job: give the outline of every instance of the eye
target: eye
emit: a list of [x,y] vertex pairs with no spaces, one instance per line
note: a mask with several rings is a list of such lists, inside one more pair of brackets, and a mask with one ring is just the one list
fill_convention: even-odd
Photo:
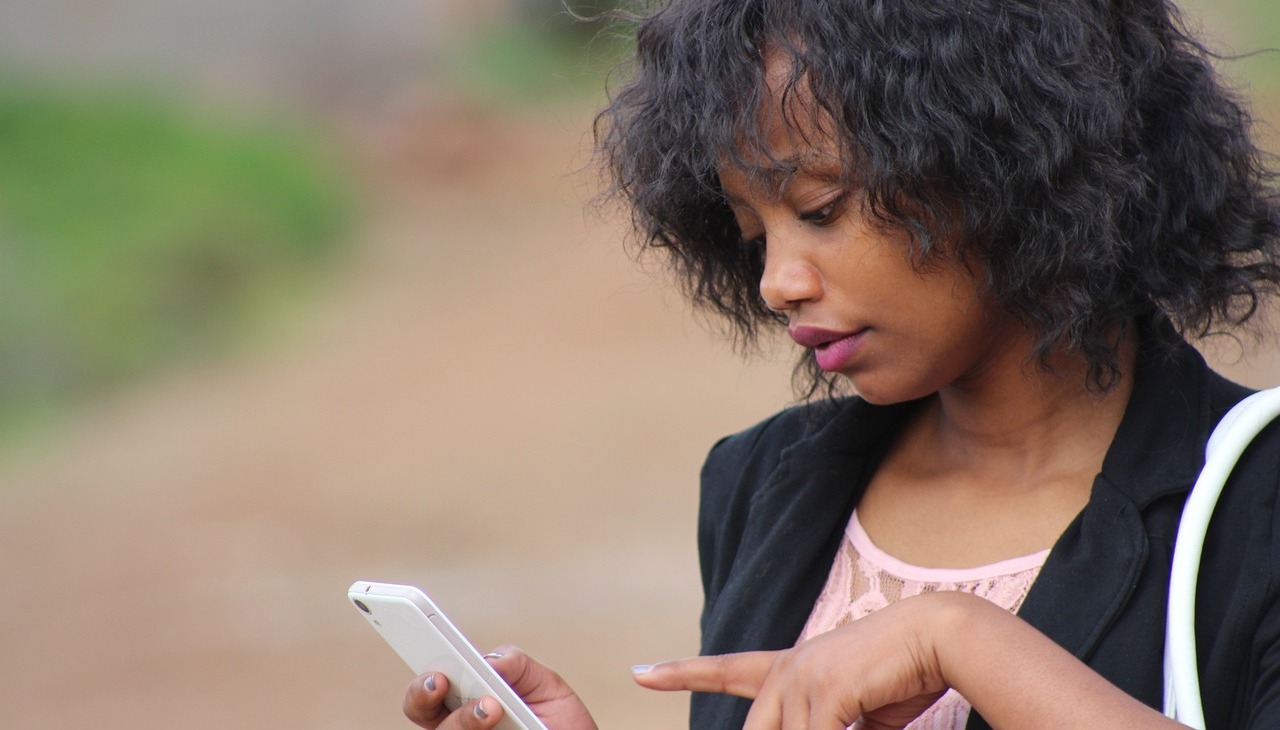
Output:
[[841,193],[820,207],[812,210],[800,213],[798,217],[803,221],[823,225],[829,224],[836,216],[840,207],[847,198],[848,193]]

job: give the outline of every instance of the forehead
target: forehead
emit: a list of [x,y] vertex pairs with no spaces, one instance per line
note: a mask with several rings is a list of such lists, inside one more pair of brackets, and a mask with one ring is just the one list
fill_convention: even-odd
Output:
[[728,186],[758,188],[778,193],[794,177],[801,175],[844,179],[848,177],[846,160],[834,133],[832,116],[816,101],[805,76],[797,73],[791,56],[778,51],[764,54],[764,86],[753,117],[754,124],[748,125],[738,134],[734,148],[722,156],[719,168],[722,183]]

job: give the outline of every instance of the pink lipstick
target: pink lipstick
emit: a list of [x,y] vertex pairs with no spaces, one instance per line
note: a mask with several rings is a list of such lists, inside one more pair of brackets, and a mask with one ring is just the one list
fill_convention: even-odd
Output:
[[835,331],[816,327],[796,326],[789,330],[792,339],[802,346],[814,349],[817,363],[824,371],[832,372],[843,369],[848,366],[858,352],[868,330],[864,329],[853,331]]

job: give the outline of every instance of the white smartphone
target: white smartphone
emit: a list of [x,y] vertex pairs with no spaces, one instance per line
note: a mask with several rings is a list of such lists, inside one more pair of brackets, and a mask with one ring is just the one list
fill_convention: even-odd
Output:
[[538,718],[424,592],[414,586],[363,581],[356,581],[347,592],[352,603],[415,673],[440,672],[448,678],[450,684],[444,705],[451,710],[484,695],[493,696],[504,708],[504,716],[495,728],[499,730],[548,730]]

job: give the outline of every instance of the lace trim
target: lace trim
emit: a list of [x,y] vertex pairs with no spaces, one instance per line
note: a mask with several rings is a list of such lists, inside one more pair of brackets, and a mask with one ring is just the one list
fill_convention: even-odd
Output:
[[[960,569],[937,569],[912,565],[892,557],[874,545],[861,526],[855,509],[826,584],[797,643],[839,627],[904,598],[933,591],[961,591],[981,597],[1014,613],[1019,609],[1048,555],[1048,550],[987,565]],[[971,704],[952,689],[908,726],[906,730],[961,730],[967,722]]]

